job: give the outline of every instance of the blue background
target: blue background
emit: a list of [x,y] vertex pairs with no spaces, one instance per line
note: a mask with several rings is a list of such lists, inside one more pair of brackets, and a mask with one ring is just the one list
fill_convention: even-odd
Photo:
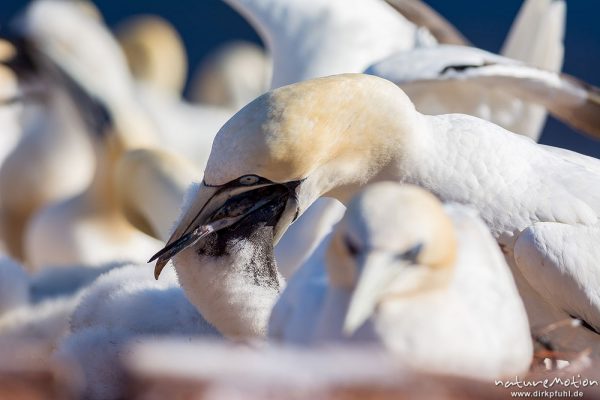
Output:
[[[96,0],[97,4],[109,25],[114,26],[131,15],[143,13],[159,14],[175,25],[184,39],[187,48],[191,72],[206,53],[225,41],[236,39],[243,39],[260,42],[259,37],[245,21],[220,0],[146,0],[142,1],[106,0]],[[521,4],[521,0],[501,0],[489,1],[467,0],[426,0],[429,4],[459,28],[462,33],[476,46],[495,52],[499,51],[506,34]],[[564,71],[600,87],[600,24],[597,19],[600,14],[600,2],[595,0],[567,1],[568,15],[565,45],[566,49]],[[600,157],[600,142],[585,137],[575,133],[560,123],[550,119],[545,129],[541,142],[567,148],[598,157]],[[28,3],[23,0],[1,0],[0,11],[0,24],[4,25],[21,9]]]

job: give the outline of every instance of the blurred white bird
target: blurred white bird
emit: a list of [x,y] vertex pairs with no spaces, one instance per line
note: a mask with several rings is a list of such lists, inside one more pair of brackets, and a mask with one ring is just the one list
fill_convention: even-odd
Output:
[[[270,334],[284,341],[303,342],[343,341],[349,339],[380,343],[394,352],[408,365],[427,372],[464,375],[487,379],[524,373],[528,370],[533,354],[527,316],[508,266],[490,233],[474,212],[463,206],[451,205],[444,208],[436,198],[420,188],[387,182],[369,186],[352,200],[344,217],[334,230],[325,260],[321,260],[320,269],[305,264],[317,276],[306,276],[306,282],[289,283],[295,293],[288,298],[287,289],[282,294],[271,316]],[[314,297],[321,298],[319,302],[305,301]],[[323,279],[326,267],[329,279]]]
[[[150,252],[158,246],[159,242],[133,228],[122,215],[118,195],[114,190],[116,162],[126,149],[147,146],[154,141],[156,130],[147,114],[137,101],[125,59],[110,33],[95,19],[82,12],[76,5],[67,2],[37,1],[30,6],[22,23],[24,34],[33,40],[40,55],[56,66],[55,77],[68,89],[73,101],[86,118],[88,132],[95,136],[96,170],[91,184],[83,193],[41,210],[31,222],[26,235],[25,243],[28,262],[36,269],[48,266],[83,264],[93,266],[116,260],[121,261],[146,259],[139,253]],[[90,52],[90,42],[94,50]]]
[[192,78],[192,86],[191,99],[197,103],[221,107],[237,111],[255,98],[264,93],[269,89],[272,67],[270,58],[261,47],[249,42],[241,41],[236,41],[222,45],[204,59]]
[[173,96],[179,98],[183,90],[187,76],[188,63],[186,51],[182,40],[176,29],[167,21],[159,16],[151,15],[139,15],[130,18],[119,24],[115,33],[121,47],[125,55],[132,74],[138,83],[165,96]]
[[[200,276],[208,271],[203,265],[202,253],[222,228],[231,229],[242,219],[247,226],[257,209],[268,212],[256,198],[261,191],[277,193],[280,187],[293,188],[292,192],[268,203],[271,207],[286,206],[280,216],[273,214],[274,244],[292,221],[321,196],[331,196],[346,203],[365,182],[391,180],[423,186],[444,201],[468,204],[477,210],[502,248],[524,299],[532,329],[572,316],[585,320],[590,330],[600,330],[600,306],[595,283],[600,275],[593,263],[593,248],[600,209],[600,194],[595,191],[596,174],[528,139],[477,118],[458,114],[427,116],[418,113],[403,91],[390,82],[377,77],[350,74],[311,80],[272,91],[251,103],[224,126],[216,137],[200,190],[181,219],[166,247],[159,254],[158,271],[173,257],[181,270],[193,271],[197,276],[181,276],[183,286],[200,293],[204,284]],[[246,207],[232,216],[226,199],[233,195]],[[599,350],[600,336],[588,344]],[[225,255],[217,252],[216,262]],[[226,256],[235,257],[234,248]],[[265,113],[266,109],[278,111]]]
[[142,337],[158,337],[170,335],[185,338],[199,336],[220,337],[219,333],[203,319],[194,306],[186,299],[173,271],[167,274],[164,279],[158,282],[153,279],[151,266],[137,265],[129,265],[112,271],[102,276],[93,284],[82,292],[80,301],[70,317],[70,332],[61,340],[53,357],[58,360],[64,361],[78,369],[83,376],[83,397],[93,399],[114,399],[123,398],[127,388],[125,378],[121,368],[122,358],[126,351],[125,345],[138,340]]
[[[418,49],[395,55],[369,68],[367,73],[382,77],[400,85],[415,103],[425,105],[418,108],[420,112],[433,115],[448,113],[465,113],[495,122],[504,127],[515,127],[516,132],[524,133],[536,140],[541,130],[522,129],[527,126],[538,126],[543,121],[536,118],[518,118],[519,111],[513,115],[506,112],[511,102],[524,100],[541,106],[557,118],[577,129],[596,137],[600,135],[599,121],[594,115],[597,111],[599,100],[597,91],[592,88],[585,88],[585,84],[570,76],[528,66],[516,61],[474,48],[459,46],[442,45],[432,48]],[[480,102],[481,98],[488,98],[488,102]],[[498,106],[494,108],[494,102],[499,102]],[[507,107],[503,107],[500,103],[505,103]],[[536,115],[539,108],[534,108]]]
[[23,49],[16,49],[17,53],[6,65],[15,71],[19,81],[13,81],[13,87],[18,83],[17,102],[6,107],[2,106],[1,114],[11,118],[12,122],[2,126],[8,130],[6,134],[10,136],[13,129],[17,130],[20,139],[14,148],[7,155],[0,169],[0,226],[6,247],[12,256],[24,260],[23,239],[27,224],[34,213],[41,208],[51,202],[63,199],[81,191],[90,181],[94,166],[93,150],[88,138],[81,134],[83,127],[81,119],[63,91],[44,76],[39,76],[32,68]]
[[273,75],[271,88],[321,76],[347,72],[360,72],[376,61],[396,52],[411,49],[420,43],[436,44],[435,40],[425,30],[421,30],[383,1],[379,0],[368,0],[354,1],[350,4],[343,0],[326,1],[322,0],[303,1],[299,0],[282,1],[278,0],[224,0],[233,8],[246,18],[260,35],[273,57]]

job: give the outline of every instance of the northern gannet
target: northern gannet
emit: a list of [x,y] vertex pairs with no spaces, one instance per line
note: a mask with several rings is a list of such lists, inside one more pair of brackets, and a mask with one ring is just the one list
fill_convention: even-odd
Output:
[[135,255],[156,247],[159,242],[132,227],[125,218],[120,207],[119,196],[114,190],[116,162],[126,150],[137,147],[145,147],[155,142],[156,129],[143,107],[138,103],[125,59],[116,42],[100,22],[84,13],[72,3],[40,0],[30,5],[21,24],[22,35],[33,40],[35,52],[42,61],[42,65],[47,64],[53,77],[66,88],[73,102],[86,122],[86,130],[93,136],[97,164],[92,182],[82,193],[41,210],[31,222],[26,234],[25,243],[28,263],[35,269],[50,266],[72,265],[77,264],[100,265],[106,262],[136,260]]
[[222,45],[204,59],[193,76],[191,97],[194,102],[209,105],[231,109],[237,111],[252,100],[268,90],[271,77],[271,61],[264,49],[253,43],[242,41],[236,41]]
[[159,247],[161,242],[134,228],[125,216],[116,183],[117,160],[128,148],[109,132],[107,137],[97,144],[98,162],[95,175],[89,187],[80,194],[44,208],[33,217],[27,229],[25,240],[26,259],[33,271],[52,266],[67,266],[77,264],[97,266],[114,261],[142,261],[140,253]]
[[29,100],[30,95],[25,94],[20,120],[20,129],[23,133],[15,148],[8,154],[0,169],[0,216],[2,235],[8,250],[12,256],[20,260],[24,260],[24,236],[30,219],[38,210],[51,203],[72,196],[85,188],[90,182],[94,167],[94,159],[93,150],[89,138],[82,134],[83,124],[77,117],[77,113],[64,92],[54,84],[46,85],[43,93],[30,96],[41,97],[41,101]]
[[[600,329],[600,307],[596,282],[600,275],[593,261],[594,238],[598,235],[598,214],[600,210],[600,195],[595,190],[596,174],[530,140],[475,117],[457,114],[429,116],[418,113],[409,99],[395,84],[380,78],[358,74],[348,74],[312,80],[274,90],[258,98],[235,115],[217,134],[199,192],[180,220],[167,246],[158,255],[156,274],[173,257],[183,285],[189,295],[204,296],[208,270],[203,267],[204,249],[215,241],[221,229],[231,230],[240,222],[252,229],[251,219],[271,213],[274,244],[291,222],[321,196],[331,196],[346,204],[364,183],[388,180],[414,184],[428,189],[443,201],[467,204],[476,209],[502,248],[525,302],[532,330],[571,316],[584,320],[591,331]],[[235,257],[236,248],[228,248],[226,252],[212,252],[217,259]],[[229,198],[246,206],[232,215]]]
[[[566,20],[566,5],[564,1],[544,0],[529,0],[524,2],[506,38],[501,54],[505,58],[459,43],[414,49],[390,55],[368,68],[365,72],[376,75],[400,84],[420,112],[433,115],[449,113],[460,113],[472,115],[491,121],[511,131],[531,137],[536,141],[540,137],[546,117],[545,108],[531,103],[532,97],[525,89],[517,90],[513,87],[526,88],[533,84],[555,85],[564,59],[564,32]],[[473,68],[484,67],[497,64],[513,66],[511,68],[498,70],[493,68],[474,73]],[[557,74],[542,73],[526,66],[544,69]],[[413,3],[401,0],[397,3]],[[485,75],[486,83],[480,82]],[[518,59],[522,64],[513,61]],[[495,78],[503,83],[498,84]]]
[[[309,4],[304,1],[256,0],[225,0],[246,18],[261,36],[273,58],[273,76],[271,88],[318,77],[341,73],[357,73],[394,54],[408,52],[416,48],[436,46],[431,34],[441,43],[468,44],[447,21],[419,1],[396,0],[385,2],[378,0],[361,0],[352,2],[342,1],[311,0]],[[562,36],[565,20],[564,3],[547,0],[528,0],[522,9],[505,45],[505,51],[508,56],[517,57],[534,65],[550,69],[559,68],[562,63]],[[291,276],[316,247],[343,213],[344,208],[335,200],[319,199],[313,210],[304,216],[286,232],[279,245],[276,255],[282,274],[287,277]],[[497,96],[483,95],[462,105],[462,112],[484,114],[482,110],[488,110],[487,116],[503,116],[502,122],[510,126],[524,126],[520,132],[538,137],[547,114],[536,105],[525,105],[510,94],[501,93]],[[422,96],[423,104],[417,102],[417,109],[439,105],[438,98]],[[455,99],[451,99],[448,109],[457,105]],[[414,73],[418,75],[420,70],[416,67]]]
[[136,149],[125,153],[118,162],[116,172],[116,190],[121,199],[121,207],[131,223],[139,229],[146,232],[159,239],[165,241],[169,238],[173,222],[179,215],[179,208],[183,201],[187,190],[197,178],[201,176],[201,172],[190,162],[184,158],[161,149]]
[[[528,66],[514,60],[471,47],[441,45],[436,47],[419,49],[397,54],[370,67],[366,72],[389,80],[401,86],[406,93],[417,104],[421,104],[418,111],[432,115],[447,113],[465,113],[498,123],[503,126],[515,126],[517,133],[521,128],[528,132],[534,132],[526,126],[535,121],[527,118],[515,119],[505,111],[510,107],[494,106],[494,102],[509,104],[520,99],[543,106],[555,117],[583,132],[598,137],[600,133],[600,124],[596,116],[600,97],[598,91],[573,77],[567,75]],[[489,97],[486,108],[479,99]],[[537,140],[537,136],[528,135]]]
[[385,182],[367,186],[349,204],[346,213],[333,232],[327,253],[319,268],[308,264],[303,267],[311,269],[313,275],[294,283],[302,268],[290,283],[291,293],[283,292],[271,315],[270,334],[286,342],[306,342],[313,343],[352,340],[380,343],[395,353],[408,365],[427,372],[464,375],[481,378],[497,378],[526,372],[531,364],[533,352],[526,312],[509,269],[496,243],[483,223],[472,210],[460,205],[442,205],[435,197],[420,188]]
[[186,51],[182,40],[176,29],[167,21],[157,16],[149,15],[142,15],[132,17],[119,25],[116,30],[116,36],[123,50],[132,73],[137,81],[163,94],[179,97],[184,88],[187,75],[188,63]]
[[[203,168],[206,162],[214,135],[218,130],[241,106],[232,109],[212,104],[193,104],[182,99],[182,92],[187,76],[187,57],[184,45],[176,29],[166,21],[154,16],[137,16],[127,21],[117,29],[117,38],[122,48],[135,79],[133,83],[138,99],[156,125],[161,146],[184,156],[195,163],[197,167]],[[244,102],[242,106],[266,90],[266,88]]]
[[339,73],[360,72],[375,62],[399,51],[411,49],[420,44],[432,44],[437,43],[427,31],[421,30],[382,0],[368,0],[352,1],[351,5],[346,0],[285,0],[223,0],[246,18],[260,35],[267,47],[273,59],[273,72],[271,88],[274,88],[312,78]]

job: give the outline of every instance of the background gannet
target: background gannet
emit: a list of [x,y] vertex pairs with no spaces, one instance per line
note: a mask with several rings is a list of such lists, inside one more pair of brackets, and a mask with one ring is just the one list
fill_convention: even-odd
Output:
[[168,239],[173,223],[179,215],[179,208],[189,187],[201,174],[192,163],[181,157],[163,150],[155,149],[136,149],[125,153],[118,162],[116,173],[116,190],[121,199],[121,207],[131,223],[139,229],[163,241]]
[[[540,95],[536,104],[532,104],[527,90],[517,91],[512,87],[528,86],[530,75],[538,76],[533,69],[525,76],[516,69],[499,74],[506,80],[498,85],[480,84],[474,79],[468,79],[469,68],[499,63],[517,65],[514,61],[499,57],[459,43],[452,46],[431,46],[427,48],[417,48],[391,55],[370,67],[365,71],[400,84],[420,112],[433,115],[455,112],[472,115],[491,121],[511,131],[531,137],[537,141],[542,132],[546,118],[545,108],[539,106]],[[530,66],[556,72],[561,70],[564,57],[564,34],[566,19],[566,5],[564,1],[542,0],[530,0],[524,2],[504,42],[501,54],[508,58],[521,61]],[[450,82],[447,78],[455,73],[467,72],[459,80]],[[544,84],[554,84],[555,76],[546,73],[554,79]],[[485,76],[495,75],[488,70]]]
[[[583,132],[598,137],[600,122],[597,117],[600,106],[600,98],[597,90],[570,76],[527,66],[519,62],[471,47],[442,45],[434,47],[419,49],[397,54],[370,67],[367,72],[399,84],[415,104],[420,112],[432,115],[447,113],[465,113],[483,118],[507,128],[514,127],[516,132],[534,132],[541,133],[541,126],[535,130],[527,128],[528,125],[537,126],[543,121],[537,119],[517,118],[506,112],[507,107],[493,106],[495,101],[511,103],[520,99],[541,105],[555,117]],[[485,108],[480,98],[489,98]],[[539,137],[528,133],[535,141]]]
[[0,168],[0,226],[7,250],[14,257],[23,260],[23,237],[26,226],[31,216],[40,208],[51,202],[70,196],[82,190],[90,181],[94,165],[92,149],[88,138],[81,134],[82,124],[81,119],[67,99],[65,93],[34,65],[27,50],[17,43],[12,47],[14,51],[2,67],[14,71],[7,75],[17,78],[8,94],[18,94],[15,104],[2,106],[2,114],[11,119],[2,121],[8,139],[17,128],[19,140],[16,145],[6,156]]
[[[308,265],[315,276],[306,276],[305,282],[290,282],[300,286],[290,298],[283,292],[272,314],[270,332],[281,340],[306,342],[339,341],[350,339],[379,342],[394,352],[408,365],[424,371],[487,378],[526,373],[532,360],[532,347],[526,313],[508,266],[494,240],[485,226],[472,211],[457,205],[443,207],[436,198],[419,188],[387,182],[368,186],[351,201],[344,217],[334,230],[326,257],[327,263],[320,270]],[[321,299],[315,303],[309,299],[316,297]],[[300,334],[289,329],[300,329]],[[326,267],[328,278],[324,277]]]
[[[239,106],[232,110],[212,104],[194,104],[183,100],[182,93],[187,77],[187,57],[184,45],[176,29],[165,20],[155,16],[136,16],[120,25],[117,30],[117,36],[135,80],[134,85],[138,99],[156,126],[160,144],[167,149],[182,155],[195,163],[197,167],[202,168],[207,160],[214,134]],[[261,94],[264,90],[256,94]]]
[[243,41],[235,41],[221,46],[207,56],[195,72],[192,81],[191,97],[194,102],[204,104],[227,108],[237,111],[252,100],[268,90],[271,79],[271,60],[262,48],[252,43]]
[[[311,80],[274,90],[250,103],[225,125],[216,136],[200,190],[179,222],[159,263],[163,265],[171,257],[182,260],[177,253],[186,254],[187,265],[199,265],[191,256],[203,246],[202,234],[237,221],[221,221],[218,215],[226,204],[227,195],[234,195],[260,207],[253,199],[262,188],[295,187],[293,196],[287,198],[286,208],[275,225],[275,242],[292,220],[321,196],[331,196],[346,203],[364,183],[388,180],[414,184],[428,189],[443,201],[467,204],[476,209],[502,248],[525,302],[532,329],[572,316],[582,319],[591,331],[600,329],[600,313],[595,282],[599,274],[587,252],[579,250],[594,242],[600,202],[600,196],[594,191],[597,174],[528,139],[511,133],[493,124],[477,118],[458,114],[428,116],[418,113],[403,91],[390,82],[377,77],[350,74]],[[196,278],[182,276],[182,285],[198,285]],[[559,244],[558,239],[564,230],[573,232]],[[575,235],[586,235],[586,239],[570,241]],[[588,344],[598,349],[598,340]],[[243,189],[233,182],[245,182]]]
[[140,84],[147,86],[160,93],[167,96],[181,96],[187,76],[188,60],[182,40],[177,31],[169,22],[158,16],[150,15],[133,16],[119,25],[116,30],[116,36],[127,58],[127,62],[134,77]]

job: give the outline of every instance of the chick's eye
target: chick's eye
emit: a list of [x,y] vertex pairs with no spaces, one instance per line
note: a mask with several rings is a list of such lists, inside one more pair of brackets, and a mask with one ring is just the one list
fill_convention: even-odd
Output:
[[347,237],[344,238],[344,243],[347,250],[350,255],[350,256],[354,257],[358,255],[360,251],[358,247],[354,243],[354,242]]
[[256,184],[259,180],[260,179],[258,176],[254,175],[246,175],[239,178],[239,183],[243,185],[251,185]]

